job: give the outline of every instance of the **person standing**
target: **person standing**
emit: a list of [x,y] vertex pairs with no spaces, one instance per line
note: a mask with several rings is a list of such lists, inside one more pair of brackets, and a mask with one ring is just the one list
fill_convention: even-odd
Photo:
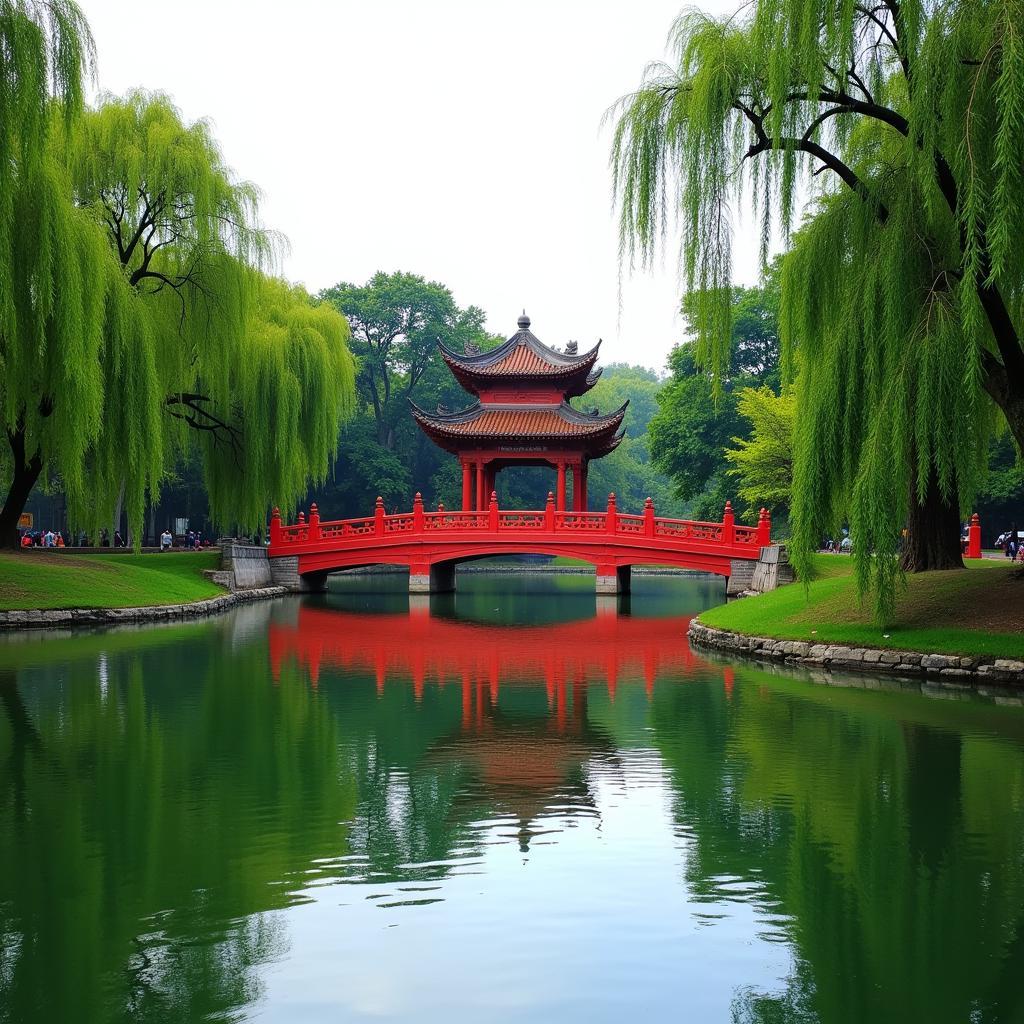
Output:
[[172,534],[166,528],[160,536],[160,551],[167,551],[171,550],[173,542]]

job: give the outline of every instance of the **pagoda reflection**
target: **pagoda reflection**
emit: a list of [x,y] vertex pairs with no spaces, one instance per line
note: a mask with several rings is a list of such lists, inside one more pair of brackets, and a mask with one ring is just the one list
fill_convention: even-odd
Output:
[[[475,822],[501,820],[500,835],[526,852],[533,837],[559,831],[560,818],[599,815],[592,779],[620,773],[620,738],[610,733],[603,715],[591,713],[594,700],[607,707],[623,686],[629,688],[631,701],[649,702],[658,686],[721,675],[728,697],[732,688],[732,669],[714,667],[693,654],[686,639],[690,616],[647,618],[616,614],[614,607],[575,621],[526,626],[492,625],[432,614],[427,604],[414,603],[406,613],[373,613],[345,611],[307,604],[299,606],[292,622],[271,622],[269,633],[270,668],[275,681],[296,665],[314,689],[331,673],[375,687],[378,703],[396,698],[421,721],[416,727],[423,741],[418,754],[408,764],[401,785],[413,786],[424,778],[456,780],[445,814],[449,826],[473,831]],[[332,678],[332,698],[351,689]],[[388,816],[383,808],[368,819],[382,822]],[[417,801],[398,801],[403,806],[414,806]]]

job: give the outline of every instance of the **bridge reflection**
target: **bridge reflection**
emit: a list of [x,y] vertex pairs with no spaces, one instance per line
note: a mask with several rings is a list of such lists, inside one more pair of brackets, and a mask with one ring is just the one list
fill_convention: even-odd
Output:
[[693,653],[686,638],[691,616],[648,618],[617,614],[614,608],[598,608],[597,616],[572,622],[535,626],[490,625],[432,615],[427,605],[413,603],[408,613],[369,614],[302,605],[293,623],[272,622],[268,633],[272,674],[276,682],[286,661],[293,661],[306,671],[313,686],[318,686],[323,668],[373,673],[379,694],[390,681],[411,681],[417,701],[422,699],[425,682],[461,685],[464,722],[482,716],[484,695],[496,706],[501,687],[545,685],[549,705],[561,727],[565,727],[569,687],[579,692],[589,684],[603,682],[613,700],[621,678],[642,679],[649,698],[659,678],[679,679],[721,673],[727,694],[732,692],[733,672],[729,666],[713,666]]

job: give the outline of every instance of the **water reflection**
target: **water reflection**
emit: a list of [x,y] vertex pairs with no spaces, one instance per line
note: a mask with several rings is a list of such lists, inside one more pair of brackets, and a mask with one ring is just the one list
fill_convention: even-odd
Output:
[[254,606],[207,624],[0,643],[0,1021],[394,1020],[620,1020],[628,1014],[736,1021],[1014,1021],[1024,1012],[1024,715],[1014,709],[930,701],[920,695],[832,689],[696,657],[685,642],[687,618],[711,595],[671,579],[641,585],[627,614],[570,584],[479,582],[450,602],[408,606],[404,597],[366,589],[321,600]]

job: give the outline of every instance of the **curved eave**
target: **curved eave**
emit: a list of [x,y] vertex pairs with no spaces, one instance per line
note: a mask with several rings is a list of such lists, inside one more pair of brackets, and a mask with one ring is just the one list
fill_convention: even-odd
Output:
[[[446,364],[459,382],[466,390],[475,393],[482,388],[493,387],[495,382],[522,381],[541,383],[566,382],[569,396],[583,394],[597,378],[592,372],[599,353],[601,341],[586,352],[573,357],[549,348],[526,329],[514,335],[501,345],[489,351],[470,356],[454,352],[439,341],[439,350]],[[503,371],[500,364],[511,358],[516,349],[524,344],[546,365],[544,369]]]
[[[592,416],[574,409],[566,403],[556,406],[483,405],[479,403],[455,413],[429,414],[410,401],[412,413],[420,428],[439,446],[452,453],[499,444],[539,444],[580,449],[597,458],[618,446],[624,432],[617,434],[629,402],[612,413],[604,416]],[[515,421],[533,413],[553,417],[577,429],[569,431],[553,429],[527,429]],[[491,425],[473,429],[473,424],[480,419],[491,420]],[[506,425],[500,426],[503,417]]]

